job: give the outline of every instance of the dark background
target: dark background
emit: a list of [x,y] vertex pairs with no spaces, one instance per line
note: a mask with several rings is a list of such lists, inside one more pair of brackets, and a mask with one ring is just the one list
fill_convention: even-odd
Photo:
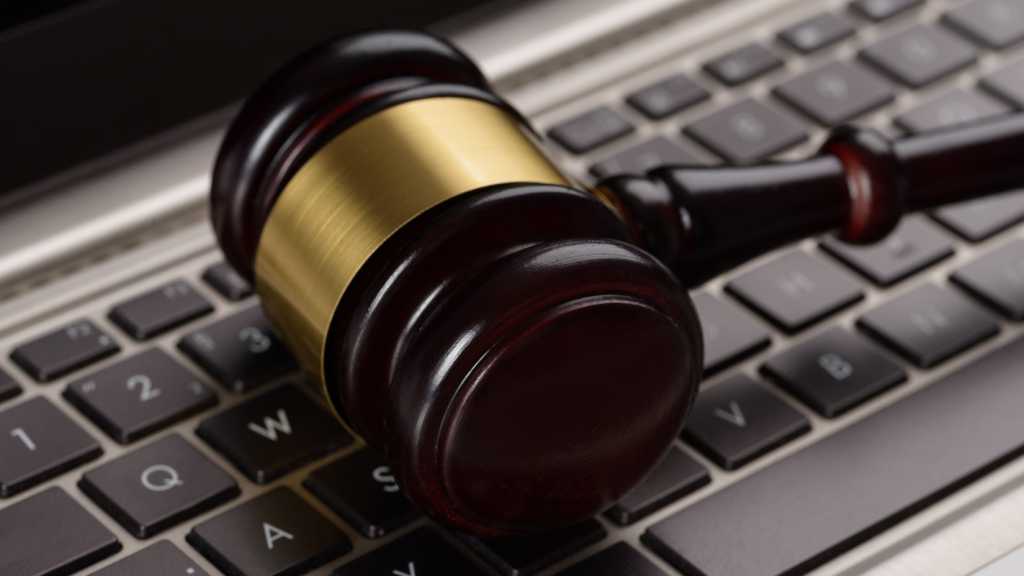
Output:
[[0,197],[31,182],[50,177],[69,168],[239,101],[275,68],[292,55],[332,35],[379,27],[420,27],[486,2],[475,0],[0,0]]

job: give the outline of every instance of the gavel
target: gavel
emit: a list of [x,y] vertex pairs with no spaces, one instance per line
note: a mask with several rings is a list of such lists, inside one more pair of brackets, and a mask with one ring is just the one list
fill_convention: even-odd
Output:
[[526,120],[494,92],[473,62],[449,43],[421,32],[389,31],[338,39],[313,49],[281,68],[246,101],[224,137],[212,175],[211,214],[219,242],[230,263],[254,284],[266,312],[317,388],[342,421],[389,460],[406,494],[428,515],[449,526],[483,535],[531,532],[578,522],[610,506],[645,477],[679,435],[702,376],[702,332],[687,290],[760,254],[802,238],[834,231],[848,243],[872,243],[892,231],[904,214],[1024,185],[1024,115],[894,141],[868,128],[835,129],[815,158],[751,166],[663,166],[643,175],[612,176],[588,190],[563,174],[546,155]]

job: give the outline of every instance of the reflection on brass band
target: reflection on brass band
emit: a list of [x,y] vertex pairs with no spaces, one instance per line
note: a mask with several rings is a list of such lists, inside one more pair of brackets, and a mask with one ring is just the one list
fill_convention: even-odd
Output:
[[535,145],[514,116],[493,104],[466,98],[444,97],[407,102],[384,110],[347,129],[318,151],[286,185],[266,221],[257,252],[255,268],[258,291],[268,314],[288,339],[301,364],[324,385],[323,354],[330,322],[347,286],[370,255],[403,225],[431,207],[465,192],[500,183],[525,182],[568,185],[566,180]]

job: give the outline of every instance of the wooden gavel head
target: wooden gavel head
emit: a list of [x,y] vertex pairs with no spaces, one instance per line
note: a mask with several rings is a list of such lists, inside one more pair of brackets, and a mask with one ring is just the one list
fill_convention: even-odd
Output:
[[356,432],[390,459],[407,494],[436,520],[484,535],[539,530],[577,522],[611,505],[648,473],[677,436],[698,389],[702,360],[701,327],[685,290],[759,254],[804,237],[836,230],[848,241],[864,243],[880,239],[895,227],[902,213],[1024,186],[1024,116],[894,142],[869,129],[836,130],[817,156],[804,161],[740,167],[663,167],[647,175],[610,178],[588,192],[574,185],[544,156],[526,122],[492,91],[474,64],[449,44],[418,32],[383,32],[334,41],[308,52],[279,71],[246,102],[224,138],[212,180],[212,218],[227,259],[254,283],[269,316],[333,409]]
[[387,32],[346,39],[316,48],[279,71],[247,101],[225,136],[212,177],[212,218],[227,259],[254,283],[268,314],[342,420],[393,463],[405,491],[425,512],[450,525],[485,534],[545,529],[581,520],[611,505],[651,469],[679,432],[697,390],[702,361],[701,332],[691,301],[667,267],[633,243],[628,225],[594,195],[574,187],[541,152],[524,120],[489,89],[477,67],[449,44],[419,33]]

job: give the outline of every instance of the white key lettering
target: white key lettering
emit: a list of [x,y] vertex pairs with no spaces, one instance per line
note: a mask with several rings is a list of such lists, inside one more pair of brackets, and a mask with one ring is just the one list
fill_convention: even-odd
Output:
[[276,419],[271,417],[265,417],[262,426],[255,423],[248,423],[248,429],[253,432],[273,442],[277,441],[279,432],[286,435],[290,435],[292,430],[288,416],[285,410],[279,408]]
[[853,365],[847,360],[838,354],[832,353],[827,353],[822,355],[818,359],[818,364],[827,374],[835,380],[840,382],[846,380],[853,374],[854,370]]
[[294,540],[294,535],[268,523],[264,522],[263,527],[266,545],[269,550],[273,550],[276,541],[281,539]]
[[932,336],[950,326],[950,321],[946,315],[937,309],[933,308],[919,313],[914,313],[911,317],[911,322],[923,335]]
[[375,468],[372,472],[372,477],[377,483],[382,485],[382,490],[387,493],[396,493],[400,491],[397,481],[391,472],[389,466],[382,466]]
[[131,377],[126,381],[126,386],[128,390],[133,391],[137,388],[141,389],[139,392],[141,402],[148,402],[160,396],[161,390],[153,385],[152,381],[148,376],[139,374]]
[[239,338],[246,346],[250,353],[255,354],[261,354],[267,351],[271,346],[271,340],[268,335],[259,329],[254,327],[246,327],[239,331]]
[[718,408],[713,413],[721,419],[739,428],[745,428],[747,424],[745,416],[739,404],[735,401],[730,401],[728,409]]
[[86,323],[79,324],[75,324],[68,327],[65,331],[65,333],[69,339],[76,340],[87,337],[92,335],[93,331],[91,325]]
[[188,296],[191,291],[188,285],[183,283],[174,283],[164,288],[163,291],[164,296],[169,300],[173,300],[184,296]]
[[401,571],[397,569],[392,570],[392,576],[417,576],[416,568],[413,562],[409,562],[408,565],[407,571]]
[[11,430],[10,435],[15,438],[21,441],[24,445],[29,451],[34,451],[37,449],[36,445],[29,435],[25,431],[25,430],[19,427]]
[[179,474],[175,469],[167,465],[159,464],[146,468],[142,473],[140,479],[143,486],[148,490],[152,492],[165,492],[183,484]]

